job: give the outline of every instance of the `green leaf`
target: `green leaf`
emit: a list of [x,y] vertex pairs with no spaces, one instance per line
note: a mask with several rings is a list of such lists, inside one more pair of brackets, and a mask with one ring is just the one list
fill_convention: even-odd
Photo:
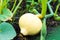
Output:
[[0,40],[9,40],[13,39],[16,35],[16,33],[12,25],[8,23],[4,22],[0,24]]
[[57,1],[60,3],[60,0]]
[[52,27],[55,28],[51,31],[49,31],[48,36],[47,34],[46,40],[60,40],[60,25],[56,26],[58,27]]
[[4,0],[2,1],[8,2],[11,0]]
[[12,15],[12,13],[9,9],[5,8],[1,11],[3,12],[0,14],[0,20],[2,21],[6,21],[11,19]]
[[33,0],[27,0],[27,2],[31,2]]

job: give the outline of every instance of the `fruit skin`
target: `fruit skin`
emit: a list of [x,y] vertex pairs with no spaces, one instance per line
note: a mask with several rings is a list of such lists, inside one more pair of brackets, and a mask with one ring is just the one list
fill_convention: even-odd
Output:
[[24,35],[35,35],[40,32],[40,31],[42,27],[42,22],[36,15],[29,13],[25,13],[27,14],[22,15],[19,20],[19,25],[21,29],[21,33]]

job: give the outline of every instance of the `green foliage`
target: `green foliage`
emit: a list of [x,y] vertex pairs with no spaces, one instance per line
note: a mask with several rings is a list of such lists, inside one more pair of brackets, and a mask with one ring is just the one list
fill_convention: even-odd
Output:
[[12,13],[9,9],[5,8],[2,10],[2,14],[0,14],[0,21],[6,21],[11,19]]
[[6,7],[8,2],[10,1],[8,0],[3,0],[2,2],[2,6],[5,7]]
[[60,0],[57,1],[60,3]]
[[[41,31],[41,37],[40,37],[40,35],[35,40],[40,40],[40,38],[41,38],[41,40],[45,40],[45,37],[46,37],[46,40],[60,40],[60,38],[59,38],[60,36],[59,35],[60,35],[60,32],[59,31],[60,31],[60,29],[59,29],[60,27],[59,27],[60,25],[59,26],[55,27],[55,29],[53,31],[50,31],[51,34],[48,34],[47,37],[46,37],[47,30],[46,30],[46,20],[44,18],[50,18],[51,16],[54,16],[55,19],[60,21],[60,16],[59,17],[57,13],[58,12],[58,9],[60,4],[59,5],[57,5],[55,13],[53,11],[51,7],[51,5],[50,5],[51,1],[56,2],[57,0],[50,0],[48,1],[48,0],[38,0],[38,2],[35,1],[35,0],[26,0],[27,4],[26,4],[26,10],[29,10],[29,12],[31,12],[36,14],[39,14],[39,12],[37,11],[36,6],[39,5],[39,8],[41,5],[42,11],[40,10],[41,11],[41,14],[43,16],[43,19],[42,20],[43,20],[43,26]],[[16,6],[17,0],[15,0],[14,4],[12,8],[11,11],[7,7],[8,2],[11,0],[0,0],[0,21],[7,21],[8,20],[10,20],[13,17],[13,15],[15,15],[16,12],[19,7],[19,6],[22,3],[23,0],[19,0],[19,3],[17,4],[17,6]],[[16,33],[15,31],[11,24],[5,22],[3,22],[0,24],[0,40],[10,40],[13,39],[16,36]],[[50,14],[46,15],[46,12],[47,12],[47,4],[50,12]],[[57,1],[60,3],[60,0]],[[9,6],[10,6],[10,5]],[[15,8],[16,7],[16,8]]]
[[4,7],[5,9],[7,6],[7,2],[8,4],[9,0],[0,0],[0,15]]
[[9,40],[13,39],[16,35],[16,33],[12,25],[8,23],[4,22],[3,21],[0,25],[0,40]]
[[49,33],[46,38],[46,40],[60,40],[60,25],[57,26],[52,28],[55,28],[51,31],[49,31]]
[[7,10],[7,5],[9,1],[10,0],[0,0],[0,21],[6,21],[11,19],[12,13],[8,8]]
[[58,15],[58,11],[60,4],[60,3],[59,3],[56,8],[54,15],[54,19],[58,21],[60,21],[60,16]]

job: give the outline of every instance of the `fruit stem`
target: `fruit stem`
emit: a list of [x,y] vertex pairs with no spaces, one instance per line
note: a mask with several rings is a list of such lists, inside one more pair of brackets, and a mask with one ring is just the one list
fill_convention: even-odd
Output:
[[44,18],[45,17],[47,9],[47,2],[48,0],[43,1],[45,0],[43,0],[41,1],[42,5],[42,10],[41,14]]

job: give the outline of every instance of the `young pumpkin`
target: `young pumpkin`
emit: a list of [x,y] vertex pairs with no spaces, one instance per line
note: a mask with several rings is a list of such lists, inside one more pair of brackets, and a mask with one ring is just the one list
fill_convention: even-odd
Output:
[[39,33],[42,27],[42,22],[36,15],[29,13],[25,13],[27,14],[22,15],[19,20],[19,25],[21,29],[21,33],[24,35],[34,35],[38,33],[38,31]]

